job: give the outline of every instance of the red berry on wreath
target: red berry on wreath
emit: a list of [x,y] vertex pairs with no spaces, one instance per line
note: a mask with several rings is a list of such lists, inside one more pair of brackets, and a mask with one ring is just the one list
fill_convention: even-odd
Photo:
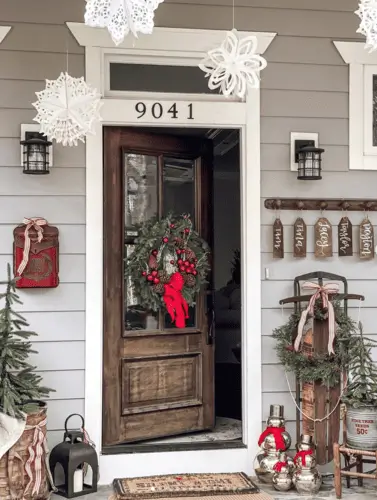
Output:
[[153,282],[155,283],[153,284],[159,284],[160,283],[160,279],[158,278],[154,278]]
[[147,274],[144,270],[142,273],[142,277],[143,275],[145,277]]
[[175,224],[170,224],[170,228],[175,228]]
[[178,265],[180,266],[184,263],[182,259],[179,259],[177,262]]
[[188,267],[190,267],[190,265],[189,261],[186,260],[185,262],[185,266]]
[[155,270],[154,271],[153,270],[151,274],[153,277],[157,276],[158,272]]
[[186,272],[187,274],[191,274],[192,273],[192,269],[188,267],[187,269],[186,267]]
[[198,274],[196,270],[193,270],[192,273],[195,277],[197,274]]
[[188,228],[186,228],[185,231],[186,234],[189,234],[190,233],[190,229]]
[[168,243],[169,239],[166,237],[164,237],[163,240],[164,243]]
[[181,255],[182,251],[179,249],[176,251],[177,255]]
[[171,259],[170,264],[174,265],[176,263],[174,262],[176,261],[172,260]]
[[193,263],[191,263],[190,266],[191,268],[195,268],[195,264]]
[[149,281],[153,281],[153,279],[154,279],[152,275],[148,275],[147,280]]
[[185,266],[181,265],[183,266],[180,266],[180,270],[181,272],[185,272],[186,270]]
[[158,254],[158,252],[156,249],[152,251],[152,255],[155,256],[159,255]]

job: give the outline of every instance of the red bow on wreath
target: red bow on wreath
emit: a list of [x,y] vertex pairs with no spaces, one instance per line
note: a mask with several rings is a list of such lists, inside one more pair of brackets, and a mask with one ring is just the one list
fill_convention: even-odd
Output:
[[167,311],[175,324],[177,328],[185,328],[185,321],[188,317],[188,305],[186,301],[183,297],[181,293],[184,285],[184,277],[179,273],[177,272],[172,275],[169,283],[163,286],[165,289],[163,299],[165,303]]

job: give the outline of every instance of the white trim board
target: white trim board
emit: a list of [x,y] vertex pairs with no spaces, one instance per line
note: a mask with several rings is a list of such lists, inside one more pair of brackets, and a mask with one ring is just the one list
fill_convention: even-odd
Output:
[[[180,118],[173,123],[166,112],[156,121],[149,112],[139,120],[135,111],[135,96],[124,92],[121,98],[113,99],[105,98],[102,113],[103,122],[95,124],[95,136],[88,136],[86,144],[86,241],[87,245],[86,262],[86,330],[85,411],[86,427],[98,450],[101,450],[102,422],[102,361],[103,323],[103,187],[103,126],[109,125],[171,127],[240,128],[241,208],[242,301],[245,306],[242,310],[242,385],[243,437],[246,448],[210,451],[206,450],[159,453],[100,455],[101,484],[110,484],[114,477],[131,476],[144,476],[173,473],[243,471],[253,474],[253,458],[257,451],[257,441],[261,430],[262,410],[261,319],[260,213],[260,88],[250,90],[245,102],[231,102],[224,97],[219,101],[192,100],[195,120],[189,120],[180,112]],[[224,38],[224,32],[201,30],[178,30],[167,28],[156,28],[153,34],[135,41],[129,38],[119,48],[115,48],[106,31],[89,28],[77,23],[67,23],[78,41],[86,47],[86,81],[98,89],[103,88],[105,55],[110,53],[147,56],[149,61],[155,49],[159,49],[159,56],[165,56],[167,65],[170,58],[182,57],[188,59],[196,56]],[[258,37],[260,50],[264,52],[275,35],[253,33]],[[152,92],[139,96],[149,107],[157,99]],[[185,110],[188,103],[182,95],[177,102],[177,110]],[[168,105],[173,97],[165,93],[163,105]]]
[[[107,29],[103,28],[94,28],[87,26],[83,23],[67,22],[68,28],[81,46],[90,47],[99,47],[104,49],[108,48],[117,53],[120,49],[125,49],[133,53],[142,52],[152,55],[157,51],[162,51],[166,52],[170,48],[171,54],[184,51],[194,54],[199,54],[203,55],[210,49],[220,45],[226,35],[226,31],[216,30],[206,30],[175,28],[155,27],[152,35],[142,35],[136,39],[130,36],[126,37],[122,43],[116,47],[115,46]],[[258,40],[258,53],[263,54],[275,37],[277,33],[269,32],[249,32],[239,31],[240,37],[255,35]]]
[[366,50],[364,42],[352,42],[334,41],[334,45],[342,57],[345,63],[349,64],[349,170],[377,170],[377,147],[371,147],[372,128],[371,111],[372,102],[371,97],[371,86],[367,79],[370,78],[370,66],[377,65],[377,52],[370,53]]
[[11,26],[0,26],[0,44],[3,41],[8,34],[12,28]]

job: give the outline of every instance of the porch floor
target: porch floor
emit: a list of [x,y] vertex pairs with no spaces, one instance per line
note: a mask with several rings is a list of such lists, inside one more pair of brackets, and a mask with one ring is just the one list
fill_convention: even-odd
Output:
[[[274,490],[272,486],[260,484],[261,489],[268,493],[276,500],[295,500],[299,499],[304,500],[310,500],[315,498],[317,500],[335,500],[336,497],[333,486],[333,478],[329,479],[326,479],[318,495],[309,497],[298,495],[294,490],[286,493],[281,493]],[[346,500],[376,500],[377,494],[377,481],[365,481],[365,486],[361,488],[357,486],[355,480],[350,483],[355,485],[348,490],[343,483],[343,497]],[[84,500],[108,500],[113,493],[112,487],[100,487],[98,492],[95,494],[79,497]],[[52,500],[60,500],[62,497],[56,495],[52,495]]]

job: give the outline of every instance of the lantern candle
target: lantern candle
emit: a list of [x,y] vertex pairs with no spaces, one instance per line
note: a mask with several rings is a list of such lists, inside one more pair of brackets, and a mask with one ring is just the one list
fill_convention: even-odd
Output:
[[83,482],[84,478],[83,469],[81,468],[77,468],[74,473],[73,486],[74,493],[77,493],[82,491],[83,489]]

